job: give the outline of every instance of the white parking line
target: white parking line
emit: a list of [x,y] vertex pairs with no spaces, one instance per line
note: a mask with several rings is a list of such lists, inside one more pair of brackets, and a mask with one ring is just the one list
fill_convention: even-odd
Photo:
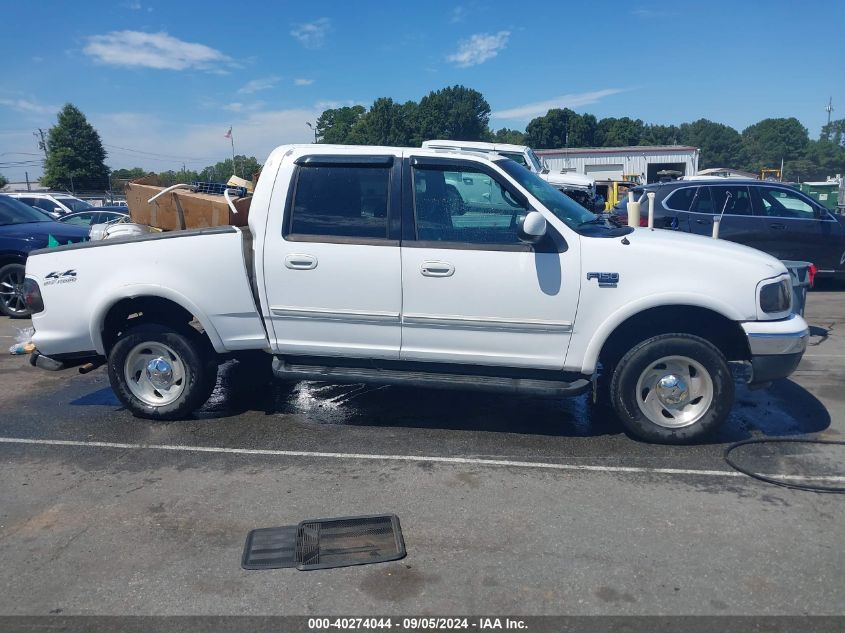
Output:
[[[0,444],[13,444],[104,448],[138,450],[156,450],[182,452],[196,452],[247,455],[295,457],[308,457],[332,459],[419,462],[511,467],[568,471],[582,471],[612,473],[636,473],[666,475],[687,475],[711,477],[745,477],[742,473],[731,470],[709,470],[568,464],[458,457],[370,454],[302,451],[174,445],[141,444],[89,441],[18,438],[0,437]],[[845,482],[845,476],[813,476],[766,474],[766,476],[785,480],[839,482]]]

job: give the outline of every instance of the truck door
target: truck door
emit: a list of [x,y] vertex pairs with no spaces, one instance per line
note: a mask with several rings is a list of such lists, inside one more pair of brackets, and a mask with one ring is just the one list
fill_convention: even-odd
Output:
[[[410,157],[406,167],[403,195],[403,231],[402,254],[403,292],[401,359],[412,361],[431,361],[551,369],[561,369],[569,343],[578,300],[580,277],[579,243],[561,246],[562,236],[534,248],[518,239],[519,222],[530,211],[524,199],[495,168],[477,163],[448,157]],[[490,181],[490,196],[480,200],[474,196],[474,183]]]
[[[284,213],[281,221],[271,213],[264,249],[264,277],[274,351],[281,354],[398,359],[400,346],[401,272],[399,241],[400,161],[392,156],[304,155],[296,159],[284,200],[273,199],[272,206],[280,206]],[[284,179],[284,166],[277,178]]]

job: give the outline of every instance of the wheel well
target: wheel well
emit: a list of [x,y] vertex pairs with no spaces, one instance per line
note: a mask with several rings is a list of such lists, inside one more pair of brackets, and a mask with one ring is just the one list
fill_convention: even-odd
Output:
[[159,297],[137,297],[123,299],[114,304],[106,314],[101,331],[104,348],[107,355],[124,330],[128,328],[143,323],[155,323],[171,327],[180,332],[193,335],[202,340],[211,348],[211,344],[203,328],[194,315],[178,304],[170,300]]
[[630,317],[619,325],[606,340],[599,355],[599,361],[606,367],[615,365],[627,351],[636,344],[659,334],[674,333],[683,333],[698,336],[710,342],[722,352],[728,361],[750,360],[750,353],[746,337],[740,325],[715,311],[695,306],[664,306],[646,310]]
[[16,263],[20,264],[25,265],[26,261],[26,257],[22,255],[11,254],[7,254],[9,253],[0,255],[0,268],[1,268],[9,264]]

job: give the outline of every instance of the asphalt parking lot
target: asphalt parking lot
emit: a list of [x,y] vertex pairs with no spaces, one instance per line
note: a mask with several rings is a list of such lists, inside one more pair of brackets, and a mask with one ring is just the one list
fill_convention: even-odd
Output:
[[[259,393],[239,381],[236,363],[223,367],[213,399],[194,420],[163,424],[136,420],[120,408],[103,371],[50,373],[30,368],[25,357],[0,357],[0,614],[569,614],[845,614],[845,556],[842,545],[845,497],[780,488],[739,475],[725,464],[721,454],[727,444],[749,437],[809,435],[845,440],[845,285],[826,284],[809,295],[807,314],[813,332],[810,348],[793,378],[760,391],[738,390],[738,402],[725,429],[709,443],[690,447],[655,446],[634,441],[582,398],[558,400],[311,383],[284,385]],[[239,563],[245,536],[253,528],[296,523],[306,518],[395,512],[401,520],[409,556],[398,562],[321,571],[243,571]],[[0,339],[5,353],[22,321],[0,320]]]

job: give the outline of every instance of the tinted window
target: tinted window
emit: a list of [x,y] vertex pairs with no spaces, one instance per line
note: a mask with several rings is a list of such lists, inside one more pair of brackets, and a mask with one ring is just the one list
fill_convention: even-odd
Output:
[[65,223],[70,224],[83,226],[87,226],[95,223],[94,218],[95,214],[87,213],[80,213],[74,215],[71,217],[63,218]]
[[60,212],[65,213],[54,201],[47,198],[40,198],[34,199],[33,206],[34,206],[48,212],[52,212],[58,208]]
[[303,166],[299,170],[290,222],[290,233],[294,234],[370,238],[386,238],[388,229],[387,209],[388,205],[389,168],[367,167]]
[[724,215],[753,215],[749,190],[747,186],[709,186],[707,187],[701,187],[701,190],[709,190],[712,198],[712,213],[717,214],[721,214],[724,207]]
[[82,200],[70,197],[60,197],[56,199],[66,207],[70,208],[72,212],[88,210],[94,206],[89,203]]
[[9,225],[13,224],[48,221],[50,219],[39,211],[15,199],[4,196],[0,196],[0,225]]
[[522,165],[527,167],[527,163],[523,154],[522,153],[506,152],[498,152],[503,156],[508,158]]
[[481,244],[519,244],[518,231],[519,223],[527,212],[526,207],[515,201],[499,182],[486,173],[471,168],[465,171],[449,171],[427,168],[414,168],[414,181],[417,239],[424,241],[444,241]]
[[796,193],[785,190],[766,187],[754,187],[757,196],[759,210],[761,214],[773,217],[798,218],[811,219],[815,217],[815,208],[807,201]]
[[713,203],[709,187],[699,187],[691,205],[690,211],[701,213],[713,213]]
[[693,202],[697,188],[695,187],[688,187],[678,189],[671,193],[664,202],[664,206],[670,209],[680,211],[689,211]]

